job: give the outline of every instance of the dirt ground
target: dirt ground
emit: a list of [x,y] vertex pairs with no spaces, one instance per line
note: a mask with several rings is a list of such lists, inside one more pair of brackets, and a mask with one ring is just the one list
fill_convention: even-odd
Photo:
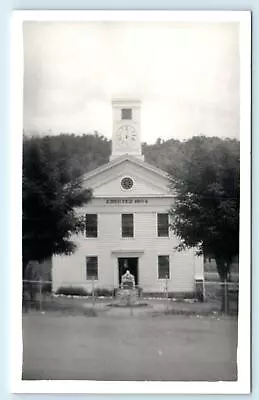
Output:
[[24,348],[23,379],[28,380],[55,379],[64,380],[124,380],[201,381],[237,380],[236,358],[237,338],[237,319],[228,317],[164,315],[160,314],[155,316],[147,313],[134,311],[133,315],[126,309],[117,311],[113,309],[109,312],[93,317],[81,315],[65,315],[61,313],[51,312],[43,314],[34,310],[23,316],[23,336]]

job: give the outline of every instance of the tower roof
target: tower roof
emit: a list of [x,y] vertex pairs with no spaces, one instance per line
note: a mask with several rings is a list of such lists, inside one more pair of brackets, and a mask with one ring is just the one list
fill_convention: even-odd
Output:
[[138,108],[141,104],[141,100],[136,98],[113,98],[112,101],[112,106],[115,107],[122,107],[126,105],[130,105],[132,107],[137,106]]

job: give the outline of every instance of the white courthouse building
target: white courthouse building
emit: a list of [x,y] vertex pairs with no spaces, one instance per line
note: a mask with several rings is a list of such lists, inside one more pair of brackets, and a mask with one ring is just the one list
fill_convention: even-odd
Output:
[[76,252],[69,256],[54,256],[52,262],[52,273],[53,291],[62,286],[73,286],[82,287],[90,292],[94,280],[94,287],[111,289],[119,287],[122,275],[128,270],[134,275],[136,284],[140,286],[146,293],[156,293],[164,291],[166,283],[169,292],[175,293],[184,292],[195,292],[196,281],[203,278],[203,258],[195,256],[195,250],[179,252],[175,250],[178,240],[169,228],[169,218],[168,211],[174,202],[174,195],[169,186],[169,180],[165,172],[145,162],[141,149],[141,131],[140,127],[141,107],[140,101],[132,100],[114,100],[112,103],[113,117],[112,150],[109,162],[86,174],[83,180],[85,187],[93,189],[93,199],[83,208],[78,211],[85,216],[86,225],[84,234],[78,235],[74,238],[77,248]]

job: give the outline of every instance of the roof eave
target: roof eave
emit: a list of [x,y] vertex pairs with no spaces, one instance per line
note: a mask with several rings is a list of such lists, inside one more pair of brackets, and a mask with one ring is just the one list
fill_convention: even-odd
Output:
[[123,162],[128,160],[149,170],[163,177],[168,179],[168,174],[164,171],[144,161],[142,161],[133,156],[127,154],[119,157],[107,163],[102,165],[91,171],[90,172],[83,175],[83,181],[86,181],[114,166],[115,166]]

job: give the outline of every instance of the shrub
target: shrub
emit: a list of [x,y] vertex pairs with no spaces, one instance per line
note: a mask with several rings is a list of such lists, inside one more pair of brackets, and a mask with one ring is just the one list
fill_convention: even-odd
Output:
[[204,284],[203,280],[196,280],[196,297],[199,302],[203,302],[204,300]]
[[185,299],[194,299],[196,295],[194,292],[168,292],[167,294],[164,292],[142,292],[142,296],[144,297],[157,298],[163,298],[176,299],[179,301],[181,301]]
[[73,296],[88,296],[89,294],[84,288],[80,287],[64,286],[64,287],[62,286],[57,289],[56,294],[68,295]]
[[42,285],[42,293],[51,293],[52,291],[52,283],[46,283]]
[[193,292],[169,292],[168,294],[168,298],[173,298],[178,300],[181,301],[185,299],[195,299],[196,297],[195,293]]
[[113,293],[113,290],[111,290],[103,288],[96,288],[94,291],[95,296],[98,297],[112,297]]
[[114,288],[112,291],[112,296],[115,297],[117,296],[117,291],[118,293],[119,288]]

